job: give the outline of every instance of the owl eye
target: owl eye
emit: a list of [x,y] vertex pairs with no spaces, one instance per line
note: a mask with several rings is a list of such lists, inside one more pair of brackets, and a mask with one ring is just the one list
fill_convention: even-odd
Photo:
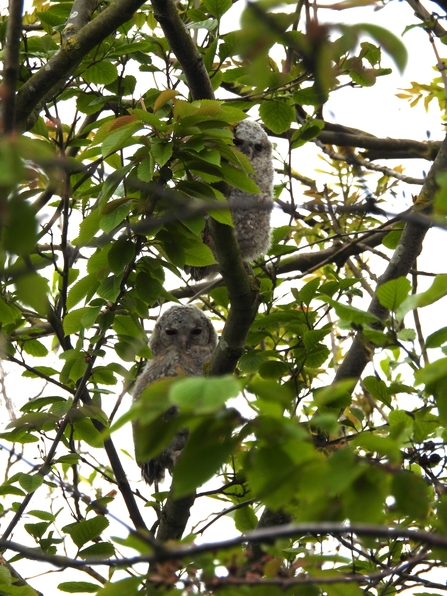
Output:
[[165,331],[167,335],[168,335],[172,336],[177,334],[177,329],[171,328],[167,328]]
[[191,333],[193,335],[200,335],[202,333],[202,329],[199,327],[197,327],[193,329],[192,328]]
[[241,139],[235,138],[234,139],[234,144],[236,147],[241,146],[243,145],[243,141]]
[[255,146],[254,146],[256,151],[261,152],[263,149],[263,145],[261,144],[255,144]]

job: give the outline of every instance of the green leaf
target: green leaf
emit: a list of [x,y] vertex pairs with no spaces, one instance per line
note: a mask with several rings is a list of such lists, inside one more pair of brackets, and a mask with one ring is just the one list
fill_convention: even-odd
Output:
[[410,296],[403,301],[397,310],[397,319],[402,320],[407,313],[412,310],[430,305],[447,295],[447,274],[440,274],[437,275],[430,288],[424,292]]
[[408,57],[407,49],[400,39],[389,30],[376,25],[363,23],[354,25],[353,28],[359,32],[364,32],[370,35],[390,56],[394,61],[399,71],[403,73],[407,63]]
[[96,538],[109,526],[109,522],[106,517],[99,515],[95,517],[87,520],[84,520],[67,525],[62,528],[62,531],[70,535],[73,541],[79,548],[88,542]]
[[83,559],[96,558],[101,558],[105,559],[113,557],[115,553],[114,547],[111,543],[107,542],[99,542],[85,549],[84,549],[79,552],[79,556]]
[[80,246],[87,245],[100,229],[100,225],[101,215],[99,209],[95,209],[82,221],[80,225],[78,238],[74,241]]
[[232,4],[232,0],[202,0],[202,4],[206,7],[209,12],[218,19],[219,19],[231,8]]
[[32,515],[42,520],[47,521],[54,521],[56,518],[56,516],[48,511],[33,510],[28,512],[28,515]]
[[365,33],[369,35],[391,56],[400,72],[402,73],[405,69],[408,59],[408,53],[406,47],[398,37],[388,29],[367,23],[362,23],[354,25],[337,25],[346,35],[351,36],[353,33],[356,37],[360,37]]
[[314,87],[308,87],[299,90],[293,94],[293,98],[294,102],[301,106],[306,105],[310,105],[316,107],[321,105],[321,98],[316,91]]
[[128,139],[136,132],[142,128],[141,122],[137,121],[132,121],[110,131],[103,142],[101,147],[102,155],[105,157],[112,154],[118,150],[125,147]]
[[295,112],[293,107],[284,101],[278,100],[271,100],[262,102],[259,109],[259,113],[266,126],[274,133],[279,134],[291,130],[291,123],[295,121]]
[[259,194],[260,190],[252,178],[250,178],[248,174],[242,170],[230,164],[226,163],[222,163],[221,167],[225,177],[225,181],[232,186],[245,191],[251,194]]
[[108,259],[111,271],[117,275],[121,274],[126,266],[132,261],[135,256],[135,247],[133,243],[130,239],[121,236],[113,245],[108,254]]
[[138,178],[144,182],[148,182],[152,181],[154,173],[155,167],[154,159],[151,153],[149,156],[144,159],[139,163],[137,170],[137,174]]
[[185,250],[185,264],[192,266],[204,266],[211,265],[217,263],[213,253],[209,247],[204,243],[199,241],[198,243],[194,244],[194,246]]
[[368,68],[359,67],[354,69],[350,69],[348,73],[354,83],[364,87],[372,87],[376,82],[376,73],[374,69]]
[[345,305],[338,302],[329,298],[324,297],[324,301],[329,303],[334,309],[337,315],[342,319],[356,325],[365,325],[380,322],[378,318],[372,314],[368,312],[361,310],[349,305]]
[[220,409],[229,398],[237,397],[241,389],[241,385],[239,381],[231,375],[221,377],[197,377],[181,379],[176,382],[172,387],[169,394],[169,398],[172,404],[177,405],[183,413],[191,411],[197,415],[208,414]]
[[407,297],[411,289],[411,283],[405,276],[386,282],[378,287],[376,291],[377,298],[378,298],[381,305],[391,311],[396,311],[397,309]]
[[72,581],[70,582],[64,582],[60,583],[57,587],[59,591],[70,593],[96,593],[101,586],[99,584],[95,584],[88,582],[79,581],[79,582]]
[[39,430],[46,429],[53,429],[55,424],[55,423],[59,422],[59,417],[47,412],[31,412],[33,413],[28,413],[12,421],[8,424],[7,428],[26,428],[29,430],[30,428]]
[[0,297],[0,323],[9,324],[14,323],[16,318],[12,309],[9,305],[8,306],[2,297]]
[[48,295],[49,291],[48,280],[36,273],[29,273],[18,278],[15,282],[16,290],[18,299],[26,305],[32,307],[38,314],[45,315],[48,313],[49,309]]
[[354,383],[352,380],[348,379],[339,382],[335,382],[329,386],[315,389],[314,394],[314,400],[319,408],[326,407],[340,409],[350,405],[352,400],[351,393]]
[[27,532],[32,536],[37,539],[41,539],[51,524],[51,522],[39,522],[33,524],[29,523],[24,525]]
[[288,384],[280,384],[279,382],[268,379],[266,380],[256,376],[248,383],[247,389],[252,393],[263,400],[268,401],[273,401],[279,404],[285,408],[289,407],[295,396],[294,392]]
[[115,302],[121,290],[121,285],[122,281],[121,277],[117,277],[116,275],[111,275],[98,287],[97,292],[98,295],[108,301]]
[[[104,438],[101,432],[99,432],[93,424],[91,420],[87,418],[82,418],[74,422],[74,426],[76,438],[80,439],[84,441],[89,445],[95,448],[102,448],[104,444]],[[83,375],[77,374],[72,376],[80,378]],[[73,382],[78,379],[72,378]]]
[[236,528],[239,532],[244,533],[256,529],[258,522],[258,520],[253,508],[251,505],[245,505],[235,511],[234,516],[234,520]]
[[447,327],[443,327],[433,333],[427,337],[425,344],[426,348],[437,348],[441,346],[447,342]]
[[403,470],[394,474],[391,485],[391,490],[393,495],[396,500],[396,505],[399,511],[413,519],[425,519],[428,513],[430,504],[429,501],[428,486],[422,477],[418,476],[414,473],[407,470]]
[[[37,372],[29,371],[24,371],[22,374],[23,377],[36,378],[43,378],[38,373],[42,373],[42,375],[53,376],[59,373],[58,372],[58,371],[50,367],[44,366],[35,366],[33,370]],[[22,407],[22,411],[24,411],[23,409]]]
[[241,357],[238,362],[238,366],[241,371],[248,374],[257,372],[262,364],[268,360],[268,356],[266,355],[264,351],[256,350],[247,350]]
[[27,340],[23,342],[23,349],[26,353],[31,355],[35,357],[44,357],[48,354],[48,350],[40,341],[36,340]]
[[0,569],[0,585],[4,588],[5,585],[10,586],[12,583],[12,576],[10,571],[6,566],[2,565]]
[[373,376],[369,376],[364,379],[364,384],[368,392],[376,399],[383,403],[389,407],[391,407],[391,397],[388,392],[386,384],[382,381]]
[[285,363],[279,360],[269,360],[262,363],[259,368],[259,375],[264,379],[279,379],[290,372],[289,366]]
[[429,364],[415,373],[415,384],[428,384],[433,383],[439,380],[447,377],[447,358],[441,358],[436,361]]
[[66,304],[69,311],[78,303],[84,298],[88,299],[92,297],[100,283],[95,275],[87,275],[75,283],[70,289],[68,293]]
[[240,423],[240,417],[236,410],[229,409],[218,413],[214,418],[206,419],[190,433],[185,447],[174,469],[172,490],[176,499],[193,493],[195,489],[211,478],[221,465],[227,462],[239,439],[232,436],[233,429]]
[[7,207],[8,211],[7,223],[3,235],[3,241],[5,249],[10,252],[20,255],[27,255],[34,250],[37,242],[37,223],[33,209],[31,205],[19,196],[10,200]]
[[92,83],[103,85],[106,85],[111,83],[117,79],[118,75],[117,67],[113,64],[105,60],[101,60],[91,66],[81,74],[85,82]]
[[277,449],[262,447],[253,452],[246,463],[245,470],[251,489],[256,497],[262,498],[266,505],[276,510],[285,504],[293,495],[296,497],[298,486],[298,468],[291,458],[289,454],[278,448]]
[[103,587],[100,588],[97,593],[97,596],[136,596],[140,593],[139,588],[140,584],[144,581],[144,577],[138,578],[134,577],[132,578],[127,578],[114,583],[108,583]]
[[31,493],[38,489],[43,483],[44,479],[42,475],[37,473],[33,475],[27,474],[23,474],[20,476],[19,483],[24,490],[28,493]]
[[[107,234],[111,232],[120,225],[123,220],[128,216],[130,209],[131,205],[131,201],[124,201],[120,205],[104,215],[103,216],[100,221],[100,228]],[[109,203],[104,207],[107,207],[111,204]],[[120,200],[117,199],[114,203]],[[103,209],[103,213],[106,211]]]
[[155,143],[151,144],[151,153],[156,163],[161,167],[167,163],[171,157],[173,152],[173,143],[164,142],[162,143]]
[[88,329],[93,325],[100,311],[100,307],[90,308],[92,307],[84,307],[72,311],[66,315],[63,322],[64,333],[65,337],[78,332],[84,328]]
[[368,451],[382,455],[387,457],[392,464],[401,464],[401,455],[399,446],[395,441],[388,437],[382,437],[369,432],[364,432],[358,434],[353,441],[353,446],[358,446]]
[[[13,486],[7,482],[6,482],[1,485],[0,486],[0,495],[8,495],[8,494],[20,496],[25,496],[25,494],[22,490],[17,487]],[[7,433],[1,433],[0,438],[6,438],[5,435]]]

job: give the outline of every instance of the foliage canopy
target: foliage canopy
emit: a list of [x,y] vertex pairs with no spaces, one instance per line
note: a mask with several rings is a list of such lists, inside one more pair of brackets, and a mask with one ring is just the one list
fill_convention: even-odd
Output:
[[[24,12],[20,2],[12,0],[0,23],[3,62],[0,151],[0,313],[3,386],[1,448],[5,463],[0,492],[1,535],[0,594],[28,596],[42,593],[28,566],[66,569],[58,591],[101,595],[170,594],[384,596],[418,587],[427,595],[446,590],[431,571],[445,564],[447,553],[446,443],[447,439],[447,326],[427,336],[417,314],[422,306],[434,309],[447,292],[447,274],[433,275],[433,282],[420,293],[417,260],[430,225],[446,226],[447,152],[445,142],[382,138],[326,120],[326,103],[343,86],[366,87],[406,65],[407,52],[400,38],[368,20],[375,2],[352,1],[319,8],[306,2],[262,0],[241,7],[240,27],[226,32],[221,23],[240,6],[231,0],[114,0],[34,1]],[[132,408],[127,393],[150,352],[146,340],[162,305],[196,296],[198,289],[204,292],[195,302],[211,317],[222,338],[206,377],[162,380],[150,386]],[[261,120],[277,146],[274,227],[270,252],[248,272],[240,259],[225,198],[228,185],[255,194],[250,161],[233,146],[232,127],[248,114]],[[139,482],[127,423],[139,418],[143,458],[157,454],[179,428],[189,427],[190,437],[170,481],[156,492]],[[223,279],[212,288],[192,285],[184,267],[212,265],[216,258],[202,238],[206,213]],[[437,101],[445,118],[445,72],[426,86],[417,82],[399,94],[403,101]],[[407,0],[414,11],[407,28],[422,26],[436,49],[446,37],[441,21],[420,4]],[[294,165],[311,146],[317,146],[326,168],[314,178]],[[329,25],[330,10],[362,7],[367,16],[362,23]],[[404,175],[403,160],[425,158],[431,167],[425,180]],[[419,188],[413,204],[404,206],[400,188],[407,183]],[[180,406],[180,416],[160,425],[161,415],[172,405]],[[12,388],[5,374],[23,376],[23,382]],[[399,215],[389,215],[400,201]],[[234,539],[216,538],[223,531]]]

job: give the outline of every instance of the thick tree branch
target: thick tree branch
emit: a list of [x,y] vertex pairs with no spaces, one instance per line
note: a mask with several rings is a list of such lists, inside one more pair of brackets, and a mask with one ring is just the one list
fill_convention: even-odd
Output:
[[23,86],[17,94],[17,125],[25,129],[27,120],[42,99],[74,70],[82,59],[94,48],[123,24],[131,19],[136,10],[144,4],[144,0],[117,0],[79,31],[69,36],[59,51],[51,57],[47,64],[32,76]]
[[73,35],[80,31],[83,27],[87,25],[95,8],[97,5],[97,0],[74,0],[69,18],[61,34],[63,42],[67,43]]
[[338,125],[330,125],[326,122],[325,129],[318,135],[317,140],[325,144],[329,144],[344,147],[350,147],[366,149],[362,156],[366,159],[372,160],[381,159],[405,159],[420,158],[430,161],[434,160],[442,144],[442,141],[431,141],[423,142],[407,139],[378,138],[359,131],[359,134],[353,134],[339,130],[331,130],[331,128],[341,129]]
[[[378,288],[386,282],[409,274],[417,257],[421,251],[423,241],[430,225],[418,219],[407,221],[401,239],[387,268],[378,281]],[[335,376],[335,381],[350,378],[359,379],[365,367],[372,357],[374,349],[369,345],[360,330],[356,336],[353,343]],[[432,204],[438,187],[434,178],[439,172],[447,171],[447,138],[446,138],[431,168],[414,207],[414,213],[430,214]],[[388,317],[388,310],[380,304],[376,296],[371,301],[368,311],[383,321]]]
[[194,494],[175,500],[169,497],[161,513],[160,525],[157,534],[157,540],[163,542],[170,540],[177,540],[181,539],[190,515],[190,511],[195,501],[196,495],[194,492]]
[[[372,161],[378,159],[425,159],[429,161],[434,160],[442,144],[442,141],[418,141],[410,139],[379,138],[367,132],[339,124],[327,122],[324,122],[324,128],[315,139],[326,145],[333,145],[341,147],[352,147],[366,150],[362,155],[363,158]],[[296,129],[280,134],[276,134],[272,131],[268,131],[270,136],[285,139],[289,139]]]
[[180,18],[176,6],[172,0],[152,0],[152,5],[154,9],[154,15],[161,27],[172,51],[176,57],[186,78],[189,89],[193,100],[204,99],[214,99],[214,94],[210,79],[203,62],[202,57],[189,33]]
[[9,14],[6,37],[7,39],[4,58],[3,69],[3,95],[1,121],[1,131],[7,134],[13,132],[15,128],[16,112],[15,98],[19,68],[20,45],[23,7],[23,0],[10,0],[9,5]]
[[221,224],[211,219],[210,226],[219,263],[219,268],[228,291],[231,308],[217,348],[213,356],[210,366],[210,375],[221,375],[233,372],[237,362],[244,350],[245,340],[250,326],[256,315],[258,304],[258,292],[255,277],[249,277],[241,260],[239,251],[236,242],[233,228]]
[[[232,372],[243,350],[246,336],[257,311],[258,301],[256,289],[252,288],[250,280],[244,267],[232,228],[218,223],[211,219],[210,229],[220,270],[229,293],[231,308],[221,339],[210,366],[210,374],[217,375]],[[172,0],[152,0],[155,16],[162,28],[167,40],[183,71],[193,100],[206,99],[214,99],[214,92],[207,72],[200,54],[179,16],[177,8]],[[194,495],[188,498],[188,503],[174,502],[170,494],[165,505],[165,510],[168,514],[161,518],[158,537],[175,538],[180,537],[189,515],[189,510],[194,502]],[[179,528],[183,523],[183,529]]]
[[447,32],[440,24],[436,18],[431,14],[428,11],[421,3],[419,0],[407,0],[407,2],[411,7],[414,11],[415,16],[422,20],[426,24],[428,29],[432,31],[437,37],[443,37]]
[[[199,544],[188,547],[182,546],[161,551],[151,554],[122,559],[116,558],[110,559],[88,558],[88,565],[92,567],[99,565],[127,568],[138,563],[151,563],[167,561],[188,559],[202,554],[231,549],[245,543],[269,543],[282,538],[295,538],[306,535],[319,536],[339,536],[348,535],[365,536],[375,539],[394,540],[400,538],[442,549],[447,551],[447,537],[438,534],[415,530],[399,526],[393,527],[355,523],[348,525],[344,523],[330,522],[307,523],[284,525],[259,529],[225,540]],[[47,562],[57,567],[81,568],[86,565],[84,561],[63,556],[48,555],[44,553],[15,542],[1,539],[0,544],[0,549],[7,549],[21,553],[31,560]]]

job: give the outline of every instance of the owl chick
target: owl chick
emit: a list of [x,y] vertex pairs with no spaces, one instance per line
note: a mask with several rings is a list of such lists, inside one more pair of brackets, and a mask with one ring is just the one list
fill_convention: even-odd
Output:
[[[133,402],[137,401],[145,388],[158,379],[180,375],[189,376],[202,376],[204,364],[210,360],[217,344],[217,335],[210,321],[201,310],[194,306],[175,305],[160,316],[156,323],[149,342],[154,358],[147,363],[141,375],[137,378],[133,391]],[[174,438],[162,453],[155,458],[146,462],[138,462],[142,470],[142,476],[149,485],[164,480],[166,469],[171,470],[178,458],[186,442],[188,434],[187,429],[182,429]],[[166,412],[164,418],[169,419],[177,414],[177,408],[174,406]]]
[[[249,263],[267,252],[270,245],[270,217],[273,206],[273,177],[272,148],[271,143],[262,127],[257,122],[250,120],[244,120],[236,125],[234,131],[234,144],[238,150],[245,154],[251,161],[255,175],[251,175],[262,193],[253,195],[239,189],[231,188],[228,198],[238,244],[243,261]],[[189,269],[192,278],[196,281],[215,275],[217,271],[217,266],[193,267]]]

